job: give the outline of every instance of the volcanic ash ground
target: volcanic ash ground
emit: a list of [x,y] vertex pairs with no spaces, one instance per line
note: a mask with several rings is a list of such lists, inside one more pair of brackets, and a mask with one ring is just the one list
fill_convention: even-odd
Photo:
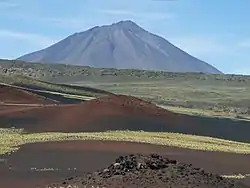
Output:
[[121,156],[115,160],[115,162],[106,168],[100,170],[93,173],[89,173],[82,177],[71,177],[66,179],[61,183],[48,186],[46,188],[73,187],[82,188],[92,187],[118,188],[167,188],[230,188],[235,188],[234,181],[228,180],[216,175],[210,173],[206,173],[203,169],[198,168],[194,168],[191,164],[186,164],[180,163],[175,160],[171,160],[157,154],[145,155],[136,154],[138,155]]

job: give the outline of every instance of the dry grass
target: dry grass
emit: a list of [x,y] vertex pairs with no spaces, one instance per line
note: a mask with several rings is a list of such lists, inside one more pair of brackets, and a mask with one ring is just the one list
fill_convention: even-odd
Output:
[[196,149],[196,150],[215,151],[235,153],[246,154],[250,154],[250,143],[242,143],[238,142],[219,139],[215,138],[191,135],[180,134],[176,133],[157,132],[155,133],[139,131],[140,132],[126,131],[110,131],[106,132],[84,133],[39,133],[29,134],[25,133],[21,130],[11,129],[0,129],[1,136],[0,143],[0,154],[4,154],[18,150],[20,145],[24,144],[42,142],[55,141],[78,140],[91,140],[114,141],[125,141],[132,142],[145,143],[168,146],[174,147]]
[[49,168],[36,168],[34,167],[29,169],[34,172],[52,172],[59,171],[59,169]]
[[250,177],[250,174],[235,174],[231,175],[220,175],[223,177],[229,179],[244,179],[248,177]]

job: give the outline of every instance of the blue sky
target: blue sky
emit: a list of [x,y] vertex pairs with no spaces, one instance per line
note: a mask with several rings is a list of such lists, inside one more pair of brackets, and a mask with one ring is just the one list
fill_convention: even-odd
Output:
[[123,20],[131,20],[151,32],[162,36],[169,41],[192,55],[213,65],[225,73],[233,73],[250,74],[250,11],[249,13],[250,4],[249,0],[175,0],[75,0],[71,1],[63,0],[0,0],[0,58],[13,59],[30,52],[38,50],[48,46],[76,32],[83,31],[97,25],[109,24]]

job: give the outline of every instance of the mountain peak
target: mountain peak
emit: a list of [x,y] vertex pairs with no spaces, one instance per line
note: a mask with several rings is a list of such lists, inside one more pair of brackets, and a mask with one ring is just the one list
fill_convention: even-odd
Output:
[[134,22],[130,20],[122,20],[124,21],[120,21],[112,24],[107,27],[109,27],[113,29],[118,29],[127,30],[137,33],[135,32],[145,31],[145,30]]
[[190,55],[176,47],[163,38],[153,34],[145,30],[134,22],[130,20],[124,20],[108,25],[99,26],[74,35],[72,35],[45,49],[22,56],[18,60],[33,62],[58,63],[78,65],[89,66],[100,68],[137,69],[166,71],[171,72],[192,72],[215,73],[221,73],[217,69],[206,63]]
[[136,23],[130,20],[124,20],[111,24],[113,25],[117,25],[130,26],[138,26]]
[[116,22],[109,25],[105,25],[104,27],[114,28],[125,29],[142,29],[141,27],[134,22],[130,20],[121,20],[123,21]]

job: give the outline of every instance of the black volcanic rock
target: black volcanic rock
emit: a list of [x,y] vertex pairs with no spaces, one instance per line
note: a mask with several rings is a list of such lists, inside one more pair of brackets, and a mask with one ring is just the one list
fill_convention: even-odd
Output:
[[151,188],[213,188],[235,188],[239,187],[237,182],[232,180],[225,179],[217,175],[207,173],[203,170],[199,168],[193,168],[191,164],[187,164],[181,163],[175,160],[171,160],[163,156],[157,155],[158,154],[144,155],[137,154],[135,155],[121,156],[115,160],[115,162],[110,165],[106,168],[104,168],[95,172],[86,174],[82,177],[74,177],[68,178],[61,182],[50,185],[44,186],[47,188],[52,187],[56,188],[63,187],[72,187],[85,188],[89,187],[124,188],[144,188],[142,187]]
[[122,21],[115,24],[98,27],[100,26],[95,27],[84,32],[76,33],[45,49],[22,56],[17,60],[32,62],[55,63],[88,66],[99,68],[138,69],[153,70],[175,72],[199,72],[217,74],[222,74],[217,69],[206,63],[190,55],[176,47],[166,40],[145,30],[133,22],[131,21]]

